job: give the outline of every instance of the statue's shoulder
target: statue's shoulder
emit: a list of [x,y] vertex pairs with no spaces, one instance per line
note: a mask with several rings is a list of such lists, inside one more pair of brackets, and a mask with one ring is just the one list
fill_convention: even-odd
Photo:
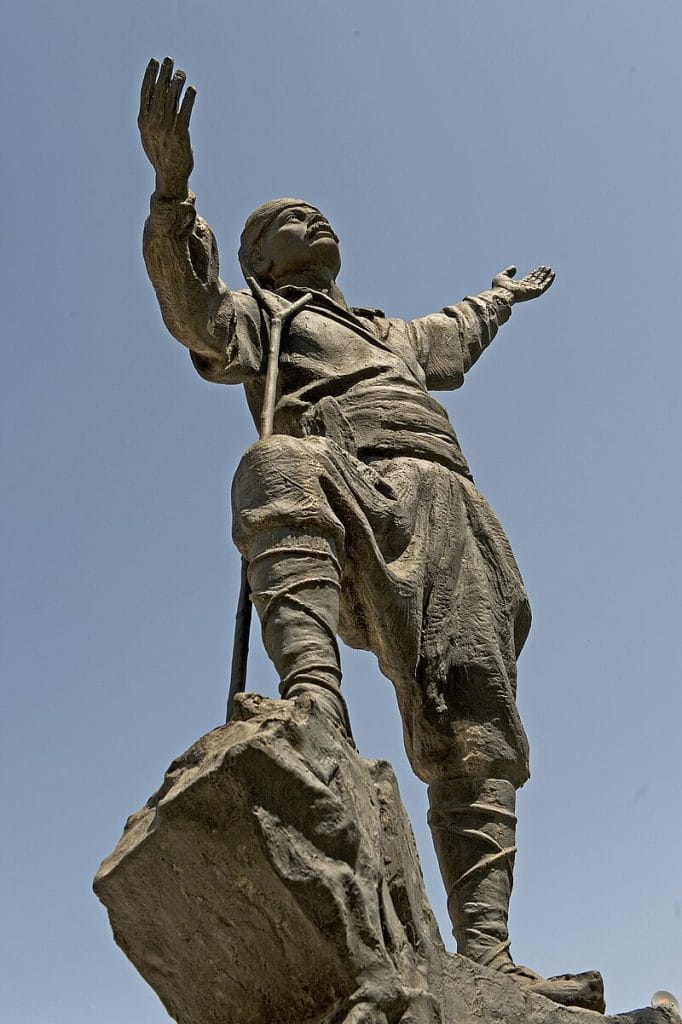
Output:
[[259,312],[259,305],[249,288],[243,288],[232,292],[233,299],[237,313],[254,318],[258,316]]
[[371,307],[362,307],[354,306],[350,308],[351,312],[360,317],[366,319],[374,320],[379,319],[381,320],[386,319],[386,314],[382,309]]

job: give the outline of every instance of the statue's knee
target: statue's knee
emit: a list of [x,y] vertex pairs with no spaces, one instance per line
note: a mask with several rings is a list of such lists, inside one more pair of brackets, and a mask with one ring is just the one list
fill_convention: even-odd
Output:
[[246,451],[238,467],[234,480],[237,484],[255,477],[267,477],[271,472],[280,473],[286,467],[287,472],[297,474],[302,473],[308,478],[321,468],[320,464],[326,454],[326,440],[322,438],[301,438],[284,435],[273,435],[257,441]]
[[233,537],[240,549],[244,550],[247,536],[264,530],[289,526],[335,534],[340,530],[340,523],[329,506],[329,502],[320,479],[331,470],[328,454],[328,442],[322,438],[298,438],[281,435],[274,435],[268,438],[260,440],[250,447],[239,464],[232,486]]

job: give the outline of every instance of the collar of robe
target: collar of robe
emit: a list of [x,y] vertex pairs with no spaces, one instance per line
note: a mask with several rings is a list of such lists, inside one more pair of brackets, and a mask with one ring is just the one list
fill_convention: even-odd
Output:
[[334,300],[326,293],[293,285],[286,285],[276,290],[276,294],[290,301],[294,301],[309,291],[312,295],[312,299],[306,307],[314,310],[352,329],[372,344],[387,351],[392,351],[390,347],[368,327],[365,321],[384,317],[383,310],[360,307],[348,307]]

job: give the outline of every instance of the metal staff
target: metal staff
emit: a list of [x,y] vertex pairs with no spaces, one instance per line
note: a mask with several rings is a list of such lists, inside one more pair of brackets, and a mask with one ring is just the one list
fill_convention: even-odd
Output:
[[[272,436],[277,387],[281,337],[283,328],[312,298],[310,291],[293,303],[286,302],[278,296],[276,301],[260,287],[255,278],[248,278],[247,282],[261,308],[267,312],[269,342],[264,395],[259,434],[261,439]],[[242,556],[240,588],[235,623],[230,683],[228,695],[226,722],[230,721],[233,713],[235,696],[245,690],[252,605],[250,599],[250,588],[247,575],[248,561]]]

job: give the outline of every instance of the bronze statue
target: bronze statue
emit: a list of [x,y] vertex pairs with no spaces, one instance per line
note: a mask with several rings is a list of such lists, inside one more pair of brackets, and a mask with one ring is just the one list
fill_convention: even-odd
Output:
[[[531,626],[528,600],[510,545],[495,515],[475,485],[447,414],[429,391],[456,389],[518,303],[539,297],[551,286],[555,274],[543,265],[517,281],[513,266],[494,276],[491,289],[409,322],[387,317],[379,310],[349,307],[336,282],[341,264],[338,238],[320,209],[290,197],[266,202],[246,220],[238,258],[251,288],[233,292],[220,280],[215,237],[196,211],[188,182],[194,164],[188,128],[195,94],[168,59],[148,65],[142,88],[139,123],[144,149],[157,175],[144,237],[145,260],[168,330],[189,349],[194,368],[209,382],[243,384],[255,422],[268,421],[265,435],[244,454],[233,484],[234,540],[246,560],[252,598],[261,621],[264,645],[278,672],[282,698],[308,693],[351,739],[343,698],[337,636],[353,647],[373,651],[396,690],[410,764],[429,789],[429,818],[459,952],[557,1000],[566,1001],[561,979],[551,985],[511,959],[507,923],[515,850],[515,792],[529,777],[527,740],[516,706],[516,661]],[[290,317],[278,333],[277,374],[266,383],[270,329],[279,314]],[[583,1004],[597,1009],[601,994],[592,992]]]

